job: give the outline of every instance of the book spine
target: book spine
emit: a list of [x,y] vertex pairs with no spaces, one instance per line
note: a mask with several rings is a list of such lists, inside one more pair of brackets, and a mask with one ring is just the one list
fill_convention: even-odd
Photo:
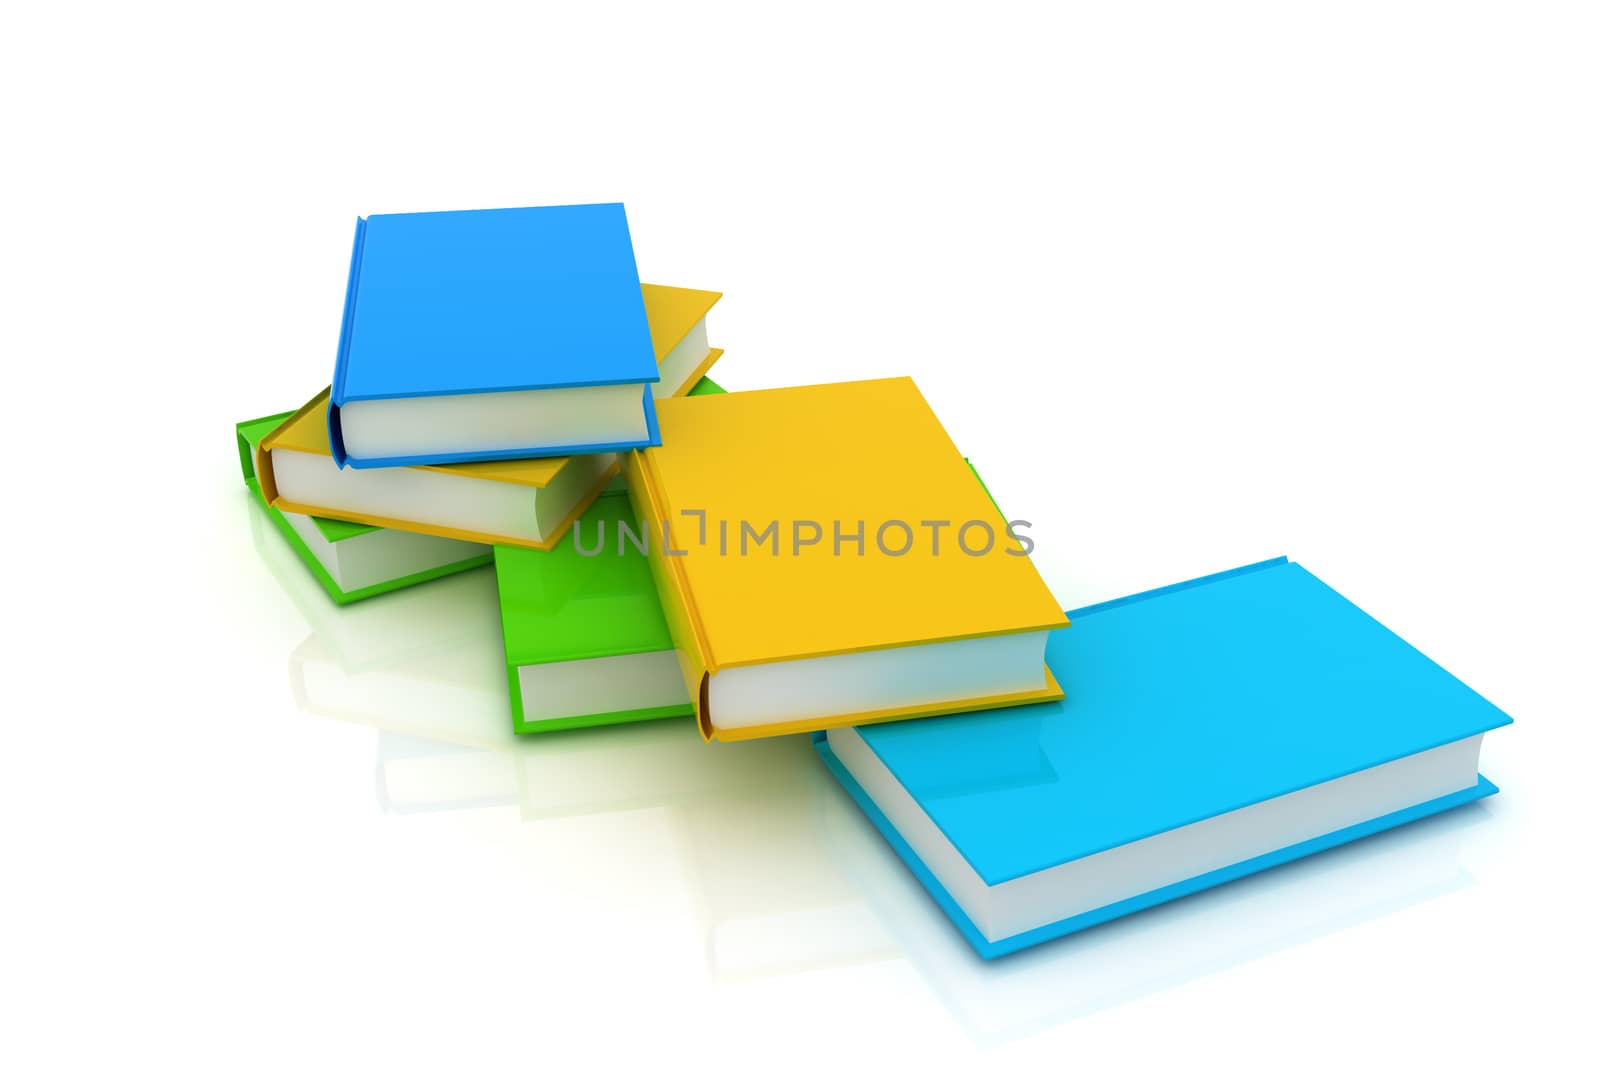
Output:
[[702,738],[709,741],[711,737],[708,702],[709,676],[715,669],[703,623],[696,608],[678,552],[670,540],[670,515],[652,474],[649,449],[627,453],[624,474],[636,520],[643,525],[648,542],[648,558],[657,591]]
[[236,436],[237,446],[243,477],[247,484],[257,481],[255,465],[255,451],[250,445],[243,430],[244,424],[240,423],[236,429]]
[[358,218],[354,236],[344,305],[332,384],[331,402],[337,404],[343,401],[349,354],[352,341],[353,325],[367,222],[366,218]]
[[280,423],[277,427],[262,438],[256,447],[256,457],[255,472],[263,499],[269,506],[277,506],[280,500],[272,465],[272,452],[278,439],[288,427],[296,423],[328,395],[329,391],[325,389]]
[[253,485],[256,481],[255,455],[257,442],[295,413],[291,411],[260,417],[242,422],[236,424],[236,438],[242,473],[245,480]]
[[337,465],[341,469],[347,465],[348,455],[344,445],[340,418],[340,405],[344,402],[350,352],[353,341],[353,322],[356,309],[367,221],[358,217],[353,244],[334,372],[327,415],[330,450]]

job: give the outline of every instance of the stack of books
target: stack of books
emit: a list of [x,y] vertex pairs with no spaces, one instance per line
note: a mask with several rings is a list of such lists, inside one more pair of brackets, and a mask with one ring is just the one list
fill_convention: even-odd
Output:
[[[253,499],[337,606],[493,564],[504,675],[509,737],[678,717],[708,743],[802,734],[981,957],[994,957],[1489,795],[1496,788],[1477,773],[1481,738],[1510,718],[1296,564],[1279,559],[1065,613],[1032,565],[1028,523],[1008,521],[909,377],[727,393],[705,375],[722,353],[708,344],[705,319],[720,293],[641,284],[621,204],[372,216],[358,221],[332,382],[298,409],[238,424],[240,468]],[[450,626],[417,602],[417,626]],[[737,762],[741,746],[719,745],[708,757]]]

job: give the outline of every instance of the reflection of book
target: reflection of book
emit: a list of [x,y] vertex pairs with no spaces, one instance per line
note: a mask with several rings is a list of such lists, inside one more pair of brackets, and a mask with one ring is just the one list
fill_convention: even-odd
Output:
[[852,965],[896,954],[881,924],[838,863],[825,838],[831,820],[826,809],[849,805],[814,760],[806,768],[803,751],[795,748],[793,774],[763,786],[689,801],[673,809],[702,911],[708,965],[715,980],[729,981]]
[[[291,684],[300,707],[314,714],[375,727],[391,738],[401,736],[430,745],[407,750],[410,758],[455,756],[463,748],[502,753],[516,783],[505,795],[520,800],[523,818],[531,820],[708,803],[715,797],[736,804],[765,790],[782,790],[802,776],[818,771],[805,738],[786,738],[751,746],[741,759],[731,760],[704,743],[687,720],[660,720],[521,738],[512,735],[498,642],[466,642],[355,668],[336,655],[319,635],[311,635],[290,656]],[[452,786],[425,805],[418,785],[407,806],[449,807]]]
[[707,797],[730,797],[736,803],[806,773],[807,743],[802,738],[776,739],[752,747],[735,759],[702,741],[692,723],[682,718],[623,724],[601,730],[566,731],[517,740],[525,820],[622,810],[677,806]]
[[707,966],[717,981],[735,981],[880,960],[893,952],[883,927],[835,859],[823,833],[848,802],[827,778],[805,738],[791,737],[749,742],[734,760],[703,742],[687,720],[662,720],[521,739],[509,734],[503,692],[488,692],[483,677],[498,683],[499,672],[464,648],[363,671],[347,671],[312,635],[292,655],[291,672],[300,704],[312,712],[378,727],[377,795],[382,811],[398,816],[519,805],[525,820],[543,821],[655,809],[667,818],[656,824],[673,832],[704,937]]
[[383,731],[456,744],[504,748],[510,743],[506,695],[500,683],[497,650],[479,643],[460,644],[358,670],[348,669],[318,635],[311,635],[290,656],[291,683],[298,705],[313,714],[374,726]]
[[[968,715],[829,730],[817,745],[825,761],[981,956],[998,957],[1473,801],[1496,791],[1477,771],[1483,734],[1511,722],[1507,716],[1299,566],[1277,559],[1077,611],[1073,631],[1052,633],[1046,655],[1053,672],[1072,681],[1065,700]],[[1044,759],[1054,774],[1018,782],[1016,767]]]
[[1138,999],[1470,886],[1473,880],[1458,861],[1462,833],[1489,816],[1479,807],[1468,807],[1392,831],[995,961],[979,958],[860,811],[830,809],[826,840],[883,927],[967,1033],[982,1046],[1021,1038],[1101,1010]]
[[519,789],[517,755],[507,723],[508,714],[497,645],[486,639],[444,646],[354,667],[341,658],[321,635],[312,633],[292,652],[289,661],[290,684],[298,706],[311,714],[375,728],[378,732],[377,790],[380,807],[388,813],[405,814],[518,804]]
[[253,500],[260,504],[270,522],[329,596],[341,605],[490,563],[490,547],[399,530],[391,530],[334,519],[284,512],[267,506],[260,491],[255,472],[256,449],[262,439],[288,417],[287,413],[237,423],[236,436],[244,481]]
[[[259,505],[244,500],[256,550],[272,575],[326,647],[351,671],[471,643],[497,650],[499,642],[498,609],[492,568],[479,568],[442,580],[428,582],[340,607],[330,601],[292,552]],[[503,671],[496,671],[496,681],[503,679]]]
[[378,733],[378,788],[380,805],[385,812],[404,814],[493,806],[509,806],[517,804],[518,780],[513,753],[507,750],[468,747],[387,732]]

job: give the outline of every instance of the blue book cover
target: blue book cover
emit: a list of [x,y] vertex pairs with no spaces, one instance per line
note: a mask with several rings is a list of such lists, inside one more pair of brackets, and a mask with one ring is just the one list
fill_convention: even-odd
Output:
[[374,467],[615,451],[658,443],[650,387],[659,377],[623,204],[588,205],[374,215],[358,220],[329,407],[329,430],[335,458],[341,466]]
[[1282,558],[1071,612],[1072,627],[1050,635],[1046,661],[1066,693],[1057,703],[827,731],[815,737],[822,758],[982,957],[996,957],[1495,793],[1476,768],[1482,735],[1511,721],[1509,717],[1296,563]]

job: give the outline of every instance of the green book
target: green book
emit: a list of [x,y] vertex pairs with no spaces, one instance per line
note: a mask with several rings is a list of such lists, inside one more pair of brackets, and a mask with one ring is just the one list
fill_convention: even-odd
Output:
[[[619,478],[594,502],[554,550],[544,551],[509,545],[493,546],[513,727],[519,735],[693,714],[646,556],[630,541],[618,546],[619,523],[638,529]],[[726,392],[709,379],[702,379],[689,396]],[[595,552],[599,532],[604,530],[605,544]]]
[[241,470],[251,495],[333,601],[342,605],[487,564],[494,558],[490,546],[326,518],[287,513],[267,506],[258,485],[255,467],[256,446],[265,435],[294,413],[286,412],[238,423],[236,429]]

